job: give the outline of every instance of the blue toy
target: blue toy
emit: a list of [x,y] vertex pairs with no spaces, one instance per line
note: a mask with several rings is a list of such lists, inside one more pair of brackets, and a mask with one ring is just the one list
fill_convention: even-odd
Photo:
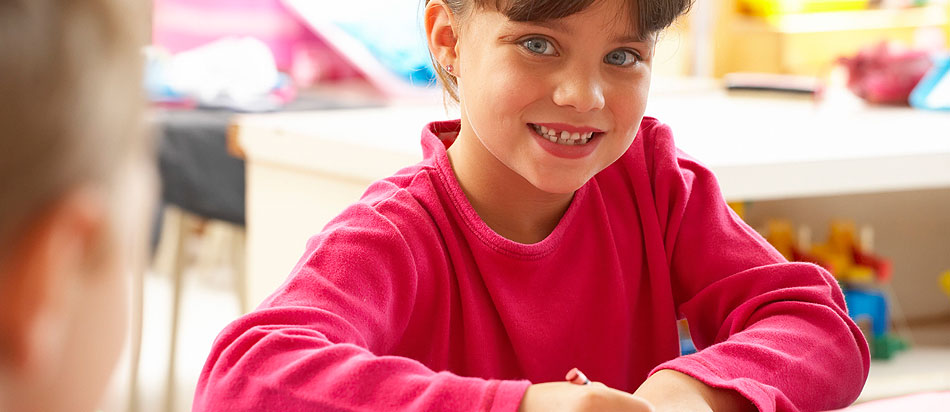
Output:
[[878,338],[883,336],[887,333],[889,316],[886,298],[881,291],[873,290],[843,289],[843,291],[848,311],[850,315],[855,321],[859,321],[863,318],[868,318],[871,322],[871,330],[873,338]]
[[855,321],[859,322],[864,319],[869,319],[871,323],[871,334],[869,342],[872,358],[877,359],[891,359],[896,352],[906,349],[907,346],[905,342],[888,333],[889,313],[886,296],[879,290],[873,290],[850,288],[844,288],[843,292],[849,314]]
[[909,99],[910,104],[915,108],[935,110],[950,110],[950,56],[943,56],[935,59],[934,65],[911,92]]

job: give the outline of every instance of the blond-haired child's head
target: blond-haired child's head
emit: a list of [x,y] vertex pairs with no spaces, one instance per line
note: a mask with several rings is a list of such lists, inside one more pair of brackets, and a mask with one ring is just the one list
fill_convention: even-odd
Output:
[[144,139],[139,47],[144,41],[145,16],[139,2],[120,0],[3,0],[0,4],[0,146],[0,410],[93,410],[121,349],[126,325],[126,276],[144,246],[145,222],[154,180],[147,159],[149,146]]

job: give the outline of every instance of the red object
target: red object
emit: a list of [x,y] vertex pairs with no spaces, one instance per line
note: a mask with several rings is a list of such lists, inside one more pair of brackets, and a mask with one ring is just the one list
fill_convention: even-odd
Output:
[[[815,265],[787,261],[727,207],[713,173],[675,148],[670,129],[652,118],[644,118],[637,136],[623,156],[580,188],[552,234],[536,244],[517,243],[496,233],[479,217],[455,176],[446,151],[461,127],[459,120],[431,124],[422,135],[424,160],[370,186],[359,202],[345,210],[307,243],[305,254],[284,284],[255,311],[233,322],[217,338],[197,385],[192,411],[286,410],[515,411],[530,382],[564,381],[564,370],[577,366],[607,386],[633,393],[654,369],[673,369],[693,376],[711,386],[738,390],[764,412],[818,411],[844,407],[856,399],[867,376],[870,358],[861,330],[848,317],[843,296],[832,276]],[[701,351],[681,357],[676,318],[689,318],[691,337]]]
[[931,67],[933,63],[928,53],[924,51],[908,49],[894,43],[883,42],[874,46],[863,48],[855,57],[843,57],[838,60],[847,67],[849,72],[848,88],[857,95],[871,103],[900,104],[906,105],[911,92]]
[[878,282],[885,283],[890,280],[892,272],[890,260],[874,254],[865,253],[855,248],[852,253],[854,262],[856,265],[869,267],[873,269]]

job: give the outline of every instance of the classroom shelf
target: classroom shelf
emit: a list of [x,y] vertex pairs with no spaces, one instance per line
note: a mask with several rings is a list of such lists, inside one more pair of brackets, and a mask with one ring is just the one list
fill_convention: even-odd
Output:
[[861,48],[886,40],[912,45],[920,34],[920,30],[931,30],[939,32],[945,43],[950,43],[950,4],[939,4],[903,9],[878,9],[832,12],[792,14],[763,17],[743,15],[735,11],[734,0],[724,0],[719,11],[712,41],[714,50],[714,75],[719,77],[731,72],[759,72],[822,76],[832,68],[836,59],[841,56],[853,55]]
[[757,20],[767,25],[769,29],[783,33],[807,33],[870,30],[882,30],[938,26],[947,26],[950,22],[950,13],[946,5],[931,5],[922,7],[915,7],[904,9],[875,9],[851,11],[791,14],[762,19],[746,17],[751,20]]

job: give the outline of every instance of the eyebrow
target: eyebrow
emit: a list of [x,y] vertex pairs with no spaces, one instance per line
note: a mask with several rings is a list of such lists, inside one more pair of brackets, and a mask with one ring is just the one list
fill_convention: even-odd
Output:
[[[548,20],[546,21],[531,21],[517,22],[541,26],[556,31],[560,31],[572,35],[573,33],[567,25],[560,21],[556,20]],[[612,43],[649,43],[649,39],[633,33],[629,33],[612,38]]]
[[637,34],[626,34],[613,39],[613,42],[620,43],[650,43],[651,37],[643,37]]

